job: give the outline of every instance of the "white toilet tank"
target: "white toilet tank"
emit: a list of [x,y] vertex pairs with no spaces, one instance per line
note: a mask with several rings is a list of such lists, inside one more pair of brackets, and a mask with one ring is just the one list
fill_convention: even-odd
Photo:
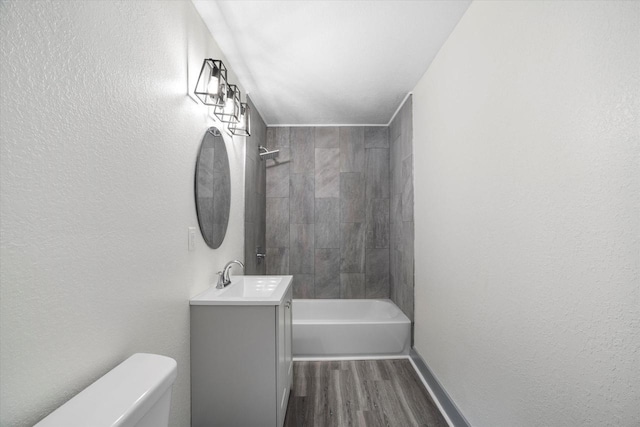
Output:
[[82,391],[38,423],[35,427],[167,427],[171,397],[171,388],[177,374],[177,365],[174,359],[161,355],[138,353],[133,355]]

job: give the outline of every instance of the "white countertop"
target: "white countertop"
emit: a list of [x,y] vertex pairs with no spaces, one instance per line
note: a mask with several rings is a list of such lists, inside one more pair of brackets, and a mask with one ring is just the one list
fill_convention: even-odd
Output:
[[210,288],[190,299],[190,305],[279,305],[283,302],[285,294],[291,285],[293,276],[288,275],[284,276],[231,276],[231,284],[222,289],[217,289],[214,284]]

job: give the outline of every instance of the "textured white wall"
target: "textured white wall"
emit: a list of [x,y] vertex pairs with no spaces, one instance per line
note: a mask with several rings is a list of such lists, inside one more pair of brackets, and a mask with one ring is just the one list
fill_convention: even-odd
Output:
[[1,250],[0,409],[2,426],[26,426],[34,423],[134,352],[151,352],[171,356],[178,361],[178,378],[174,388],[171,426],[190,426],[189,369],[189,298],[207,287],[225,261],[243,256],[244,140],[226,137],[232,173],[232,206],[227,238],[218,250],[208,249],[198,232],[195,252],[187,252],[187,226],[198,226],[194,204],[194,166],[202,134],[213,122],[207,119],[202,107],[187,97],[187,66],[197,75],[204,56],[223,57],[191,2],[167,1],[69,1],[51,2],[3,1],[0,6],[1,70]]
[[640,241],[640,2],[524,2],[474,2],[414,91],[414,115],[416,275],[415,346],[473,426],[640,426]]

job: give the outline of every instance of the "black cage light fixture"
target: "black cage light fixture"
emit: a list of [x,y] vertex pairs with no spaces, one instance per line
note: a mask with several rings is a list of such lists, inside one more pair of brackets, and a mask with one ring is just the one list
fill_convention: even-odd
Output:
[[229,123],[229,130],[233,135],[242,136],[250,136],[250,108],[248,103],[240,103],[240,112],[239,117],[237,123]]
[[204,60],[194,93],[205,105],[214,106],[224,106],[227,98],[228,85],[227,78],[227,69],[221,60],[209,59]]
[[228,123],[238,123],[241,109],[240,95],[240,91],[237,85],[229,84],[227,90],[226,99],[224,105],[219,105],[215,106],[213,112],[216,117],[223,122]]

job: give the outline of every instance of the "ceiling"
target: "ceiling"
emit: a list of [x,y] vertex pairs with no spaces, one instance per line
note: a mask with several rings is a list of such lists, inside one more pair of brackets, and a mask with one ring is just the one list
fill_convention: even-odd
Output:
[[268,125],[290,125],[387,124],[405,97],[415,86],[470,4],[470,0],[445,1],[237,1],[192,0],[241,83]]

